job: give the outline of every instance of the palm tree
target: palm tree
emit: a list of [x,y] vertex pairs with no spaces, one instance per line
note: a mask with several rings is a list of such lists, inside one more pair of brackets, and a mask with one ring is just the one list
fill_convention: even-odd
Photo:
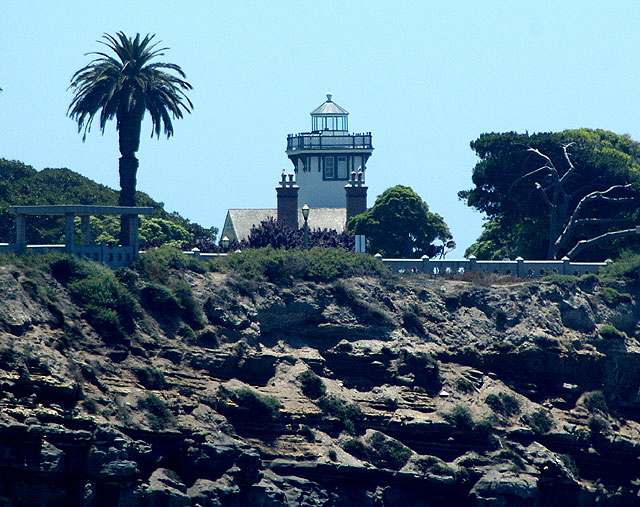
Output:
[[[133,39],[118,31],[115,36],[103,34],[104,41],[98,41],[115,53],[115,57],[102,52],[88,53],[97,57],[74,74],[69,87],[75,94],[66,114],[78,123],[78,131],[84,130],[83,141],[90,130],[94,118],[99,115],[99,124],[103,135],[107,121],[116,118],[116,125],[119,135],[119,148],[121,156],[119,162],[120,187],[119,206],[135,206],[136,175],[139,164],[135,154],[139,150],[141,126],[146,111],[150,113],[152,123],[151,138],[155,134],[158,139],[162,130],[168,139],[174,133],[171,118],[178,119],[183,118],[183,111],[191,112],[193,105],[185,93],[193,87],[183,79],[187,76],[178,65],[167,63],[149,63],[152,59],[164,55],[165,48],[157,48],[159,43],[153,43],[154,35],[147,34],[142,40],[139,34]],[[174,71],[178,76],[165,71]]]

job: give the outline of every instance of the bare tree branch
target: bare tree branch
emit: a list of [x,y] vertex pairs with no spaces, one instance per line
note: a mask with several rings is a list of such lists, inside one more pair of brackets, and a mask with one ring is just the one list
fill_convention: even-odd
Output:
[[560,181],[563,185],[568,178],[577,170],[573,163],[570,157],[568,150],[569,147],[575,144],[575,142],[571,142],[563,145],[562,147],[565,159],[569,165],[569,169],[560,179]]
[[637,233],[635,228],[629,229],[609,232],[593,238],[579,241],[566,255],[571,259],[576,256],[584,250],[597,244],[615,238],[636,235]]
[[632,184],[625,185],[615,185],[604,191],[596,191],[586,195],[579,201],[561,234],[555,239],[556,251],[560,249],[565,242],[569,239],[575,227],[579,216],[587,204],[599,201],[618,202],[629,202],[635,199],[632,197],[607,197],[607,194],[615,190],[628,189],[632,189]]

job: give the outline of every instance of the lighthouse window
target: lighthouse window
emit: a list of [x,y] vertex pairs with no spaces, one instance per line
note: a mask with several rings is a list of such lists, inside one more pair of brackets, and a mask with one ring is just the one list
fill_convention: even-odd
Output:
[[338,157],[337,178],[340,179],[347,179],[348,173],[347,161],[347,157]]
[[324,179],[335,179],[335,169],[334,164],[335,160],[334,157],[325,157],[324,162]]

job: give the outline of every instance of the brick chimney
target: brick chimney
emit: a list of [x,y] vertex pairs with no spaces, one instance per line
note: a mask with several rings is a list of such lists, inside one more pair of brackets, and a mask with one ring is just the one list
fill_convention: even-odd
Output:
[[367,208],[367,190],[368,188],[364,182],[364,176],[362,171],[357,172],[353,171],[349,183],[345,186],[346,198],[346,217],[347,221],[354,216],[363,213]]
[[277,196],[277,220],[291,227],[298,228],[298,196],[299,186],[294,182],[294,173],[285,174],[283,171],[281,181],[276,188]]

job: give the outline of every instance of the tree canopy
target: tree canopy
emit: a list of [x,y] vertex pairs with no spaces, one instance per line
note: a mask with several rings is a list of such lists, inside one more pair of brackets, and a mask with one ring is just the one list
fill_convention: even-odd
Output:
[[[45,169],[41,171],[17,161],[10,161],[0,158],[0,241],[13,242],[15,237],[15,218],[9,215],[7,208],[12,205],[41,205],[64,204],[100,205],[117,205],[118,195],[116,191],[68,169]],[[145,193],[137,192],[136,199],[140,205],[154,208],[154,215],[141,217],[140,240],[141,249],[168,243],[183,248],[192,248],[196,246],[203,252],[217,251],[216,241],[217,227],[205,228],[184,218],[177,213],[169,213],[164,210],[164,204],[154,200]],[[27,241],[38,244],[57,243],[63,233],[63,222],[59,217],[43,216],[34,216],[27,219]],[[94,241],[115,242],[120,226],[116,216],[92,217],[91,224]]]
[[[628,137],[603,130],[579,129],[554,133],[518,134],[513,132],[484,134],[470,144],[480,159],[473,170],[472,179],[475,187],[457,194],[470,206],[486,214],[488,220],[480,237],[465,253],[480,258],[497,258],[521,256],[525,258],[559,258],[571,251],[578,242],[618,229],[633,226],[640,179],[640,145]],[[624,245],[631,245],[634,240],[623,239],[593,247],[585,255],[591,260],[602,259],[611,256]]]
[[444,255],[447,250],[455,247],[449,228],[440,215],[430,212],[427,204],[410,187],[398,185],[388,189],[377,198],[374,205],[365,212],[350,219],[347,225],[348,232],[360,235],[365,235],[368,243],[367,249],[372,253],[379,253],[387,257],[405,258],[414,257]]

